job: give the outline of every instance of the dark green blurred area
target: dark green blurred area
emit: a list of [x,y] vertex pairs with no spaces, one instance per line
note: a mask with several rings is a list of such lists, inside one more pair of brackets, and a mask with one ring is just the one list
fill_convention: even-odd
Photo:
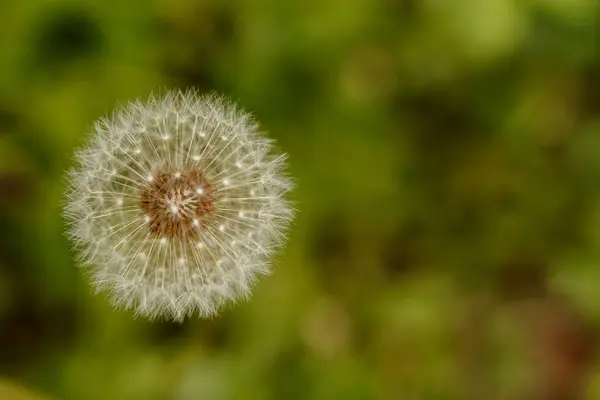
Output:
[[[600,318],[600,3],[595,0],[474,0],[192,1],[94,0],[86,1],[0,1],[0,379],[0,399],[210,399],[459,399],[522,400],[600,399],[600,358],[597,354]],[[74,264],[60,218],[64,171],[92,123],[114,107],[165,86],[223,92],[252,112],[290,156],[291,172],[299,185],[294,195],[299,214],[287,247],[277,258],[274,273],[260,281],[250,301],[231,308],[213,321],[190,320],[182,325],[133,319],[131,312],[112,310],[103,295],[95,296],[83,272]]]

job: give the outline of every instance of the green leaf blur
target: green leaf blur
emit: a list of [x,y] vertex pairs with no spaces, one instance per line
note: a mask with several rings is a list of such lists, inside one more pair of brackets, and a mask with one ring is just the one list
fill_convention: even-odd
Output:
[[[62,399],[105,400],[420,399],[600,399],[600,379],[600,223],[600,2],[593,0],[237,0],[90,0],[86,1],[4,0],[0,5],[0,395],[3,400]],[[288,245],[276,259],[274,273],[260,281],[249,301],[230,308],[214,320],[189,320],[182,324],[134,319],[129,311],[113,311],[103,295],[94,295],[83,271],[74,263],[60,214],[64,185],[63,175],[93,122],[114,107],[163,87],[186,88],[223,92],[252,112],[290,158],[290,172],[299,185],[293,196],[299,211]]]

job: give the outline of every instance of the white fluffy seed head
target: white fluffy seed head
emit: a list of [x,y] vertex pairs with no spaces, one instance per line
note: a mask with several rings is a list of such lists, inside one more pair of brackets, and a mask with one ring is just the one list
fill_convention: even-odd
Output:
[[268,272],[273,251],[284,243],[286,229],[295,214],[285,196],[293,187],[285,172],[286,156],[275,152],[271,141],[260,130],[250,116],[216,95],[205,96],[191,90],[185,92],[171,91],[162,96],[151,96],[147,102],[136,101],[97,123],[87,144],[76,153],[76,165],[68,174],[68,188],[64,212],[68,225],[68,235],[79,250],[82,264],[89,268],[97,289],[107,291],[114,305],[134,309],[137,314],[151,318],[160,317],[180,320],[189,315],[212,316],[225,304],[248,296],[252,284],[260,274]]

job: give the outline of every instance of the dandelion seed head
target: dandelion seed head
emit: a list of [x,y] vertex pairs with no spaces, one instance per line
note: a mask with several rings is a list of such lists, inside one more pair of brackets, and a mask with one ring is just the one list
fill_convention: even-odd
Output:
[[90,271],[97,289],[108,293],[115,306],[130,308],[139,316],[180,320],[191,315],[212,316],[228,303],[247,298],[252,285],[260,275],[268,272],[272,255],[284,242],[285,234],[294,213],[286,197],[292,186],[286,172],[286,156],[275,151],[272,143],[246,113],[217,96],[203,96],[194,91],[170,91],[161,96],[152,96],[145,102],[137,101],[119,109],[111,116],[97,121],[86,145],[76,153],[76,165],[69,172],[64,214],[68,223],[68,235],[78,249],[81,261]]

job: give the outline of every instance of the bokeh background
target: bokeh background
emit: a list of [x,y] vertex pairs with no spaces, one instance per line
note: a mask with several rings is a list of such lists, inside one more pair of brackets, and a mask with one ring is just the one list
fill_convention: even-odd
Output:
[[[600,399],[600,230],[600,2],[593,0],[211,0],[0,0],[0,396],[1,400],[64,399],[104,400],[415,399],[547,400]],[[300,210],[287,247],[277,257],[274,273],[260,281],[251,300],[226,310],[216,320],[190,320],[182,324],[134,319],[129,311],[113,311],[103,295],[96,296],[73,259],[60,215],[64,187],[63,172],[94,121],[115,107],[164,86],[223,92],[252,112],[290,156],[291,172],[299,184],[293,198]]]

